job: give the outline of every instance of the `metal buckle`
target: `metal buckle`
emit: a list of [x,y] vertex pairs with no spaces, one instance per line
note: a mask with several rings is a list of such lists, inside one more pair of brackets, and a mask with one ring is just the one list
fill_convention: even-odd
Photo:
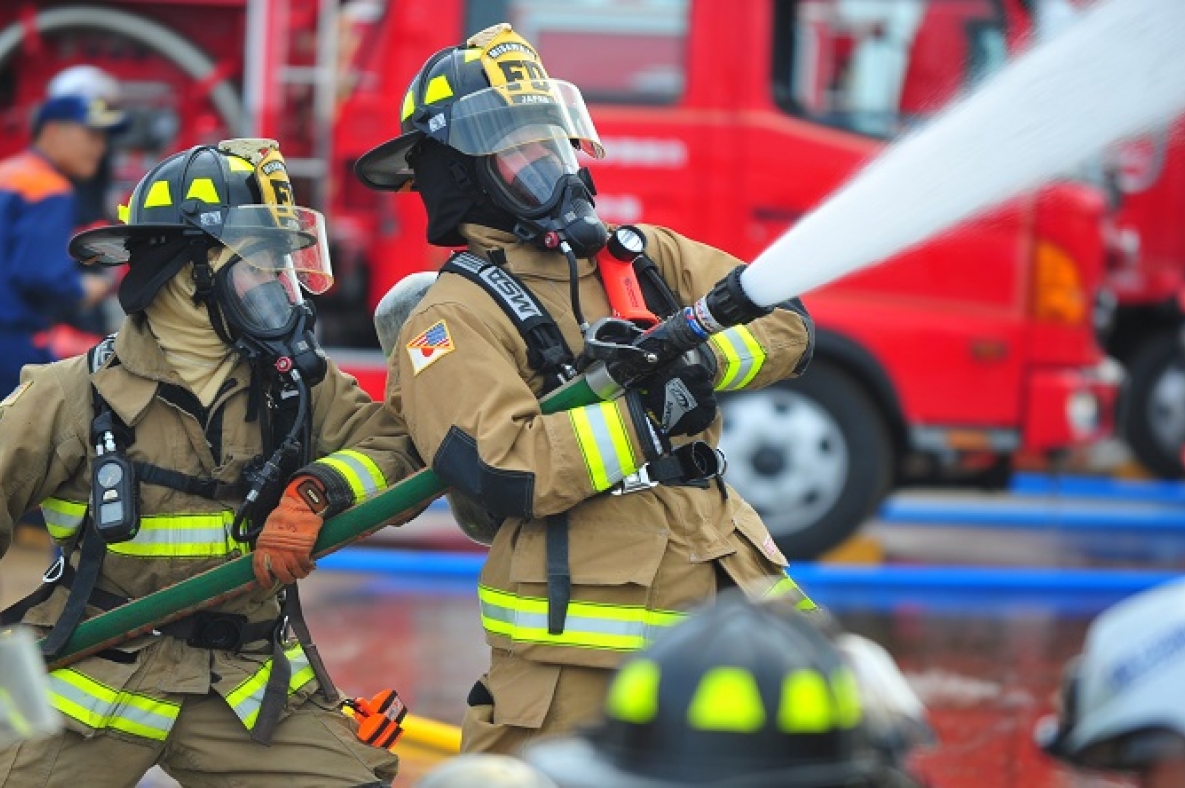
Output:
[[60,554],[57,559],[45,572],[42,577],[42,583],[55,583],[60,580],[64,572],[66,561],[65,556]]
[[611,490],[611,494],[616,495],[622,495],[650,489],[658,485],[658,482],[652,481],[646,466],[643,466],[634,473],[627,476]]

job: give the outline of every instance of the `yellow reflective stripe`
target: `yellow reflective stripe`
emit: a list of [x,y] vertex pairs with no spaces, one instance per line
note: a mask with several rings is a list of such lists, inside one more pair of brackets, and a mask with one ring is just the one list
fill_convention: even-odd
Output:
[[[274,660],[269,659],[250,677],[242,682],[226,696],[226,701],[248,730],[252,729],[256,723]],[[283,650],[291,666],[291,673],[287,694],[290,696],[314,678],[314,673],[299,642]]]
[[167,181],[162,180],[152,183],[143,203],[144,208],[167,206],[173,205],[169,184]]
[[763,366],[766,359],[766,353],[750,330],[744,325],[733,327],[711,336],[711,341],[720,351],[725,359],[725,368],[720,380],[714,388],[718,391],[732,391],[744,388],[753,380]]
[[681,621],[687,615],[679,612],[650,610],[642,606],[573,601],[569,603],[564,632],[558,635],[549,633],[547,623],[547,599],[522,596],[479,585],[479,598],[483,625],[488,632],[519,642],[618,651],[635,651],[647,645],[658,631]]
[[568,410],[569,417],[594,490],[600,492],[608,489],[638,469],[632,453],[628,434],[618,401],[598,403]]
[[831,690],[823,675],[813,670],[798,670],[787,675],[783,680],[778,717],[778,727],[786,733],[823,733],[835,728],[835,705]]
[[353,450],[343,450],[329,455],[316,461],[317,464],[322,464],[333,469],[346,480],[354,497],[353,503],[357,504],[374,496],[387,487],[385,476],[374,461],[364,453]]
[[425,104],[430,104],[453,96],[453,91],[447,79],[444,75],[438,75],[430,80],[426,88],[424,99]]
[[415,101],[413,91],[409,90],[405,95],[401,111],[401,122],[406,120],[413,114],[415,107]]
[[831,677],[831,686],[836,698],[836,724],[843,728],[853,728],[859,723],[862,717],[862,711],[859,685],[854,673],[847,668],[840,668]]
[[164,741],[180,713],[180,705],[147,695],[117,691],[84,674],[69,668],[63,668],[50,673],[51,704],[61,713],[97,730],[108,728],[154,740]]
[[184,199],[196,199],[209,204],[220,204],[220,199],[213,181],[209,178],[196,178],[192,181]]
[[709,669],[703,674],[694,692],[687,711],[688,724],[693,730],[750,733],[759,731],[765,724],[766,712],[755,677],[747,669],[733,666],[722,666]]
[[802,597],[795,605],[796,609],[806,612],[818,609],[816,604],[809,598],[793,580],[788,577],[784,577],[776,582],[765,594],[766,597],[776,597],[793,595]]
[[624,665],[612,683],[606,702],[606,712],[615,719],[636,724],[645,724],[653,720],[657,715],[659,686],[661,675],[661,670],[657,663],[647,659],[637,659]]
[[206,558],[226,556],[242,546],[230,538],[229,527],[233,521],[234,513],[228,510],[220,513],[155,515],[141,517],[140,529],[135,538],[129,541],[109,544],[107,548],[110,552],[135,557],[160,558]]
[[57,540],[67,540],[75,534],[83,522],[88,508],[88,502],[79,502],[56,498],[47,498],[40,505],[41,510],[51,537]]
[[250,162],[237,155],[230,155],[225,157],[231,171],[254,172],[255,168]]

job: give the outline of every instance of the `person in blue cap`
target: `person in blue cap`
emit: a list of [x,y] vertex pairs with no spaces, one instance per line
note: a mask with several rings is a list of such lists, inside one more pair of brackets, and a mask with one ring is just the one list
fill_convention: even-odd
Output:
[[96,304],[111,291],[111,280],[105,277],[82,276],[66,249],[75,223],[75,192],[71,179],[87,179],[94,174],[107,149],[108,131],[125,122],[123,113],[110,107],[103,99],[74,95],[58,95],[45,100],[35,112],[31,147],[0,162],[0,253],[0,397],[16,388],[22,366],[54,361],[50,350],[36,342],[34,336],[71,312]]

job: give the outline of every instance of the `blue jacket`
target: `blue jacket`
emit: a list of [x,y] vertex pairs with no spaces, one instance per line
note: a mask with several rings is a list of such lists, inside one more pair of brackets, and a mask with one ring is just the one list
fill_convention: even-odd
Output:
[[0,333],[33,333],[47,328],[51,323],[76,309],[84,296],[77,265],[67,252],[67,245],[74,230],[75,198],[71,182],[33,149],[0,161]]

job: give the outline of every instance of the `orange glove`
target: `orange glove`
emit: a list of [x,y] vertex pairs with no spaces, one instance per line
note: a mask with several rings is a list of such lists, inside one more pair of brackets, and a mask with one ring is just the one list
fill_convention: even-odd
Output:
[[324,522],[320,514],[327,506],[326,492],[321,482],[314,477],[304,475],[294,478],[288,485],[277,507],[270,513],[256,542],[253,558],[253,570],[258,583],[264,588],[271,588],[276,580],[285,585],[307,577],[314,568],[311,552]]

